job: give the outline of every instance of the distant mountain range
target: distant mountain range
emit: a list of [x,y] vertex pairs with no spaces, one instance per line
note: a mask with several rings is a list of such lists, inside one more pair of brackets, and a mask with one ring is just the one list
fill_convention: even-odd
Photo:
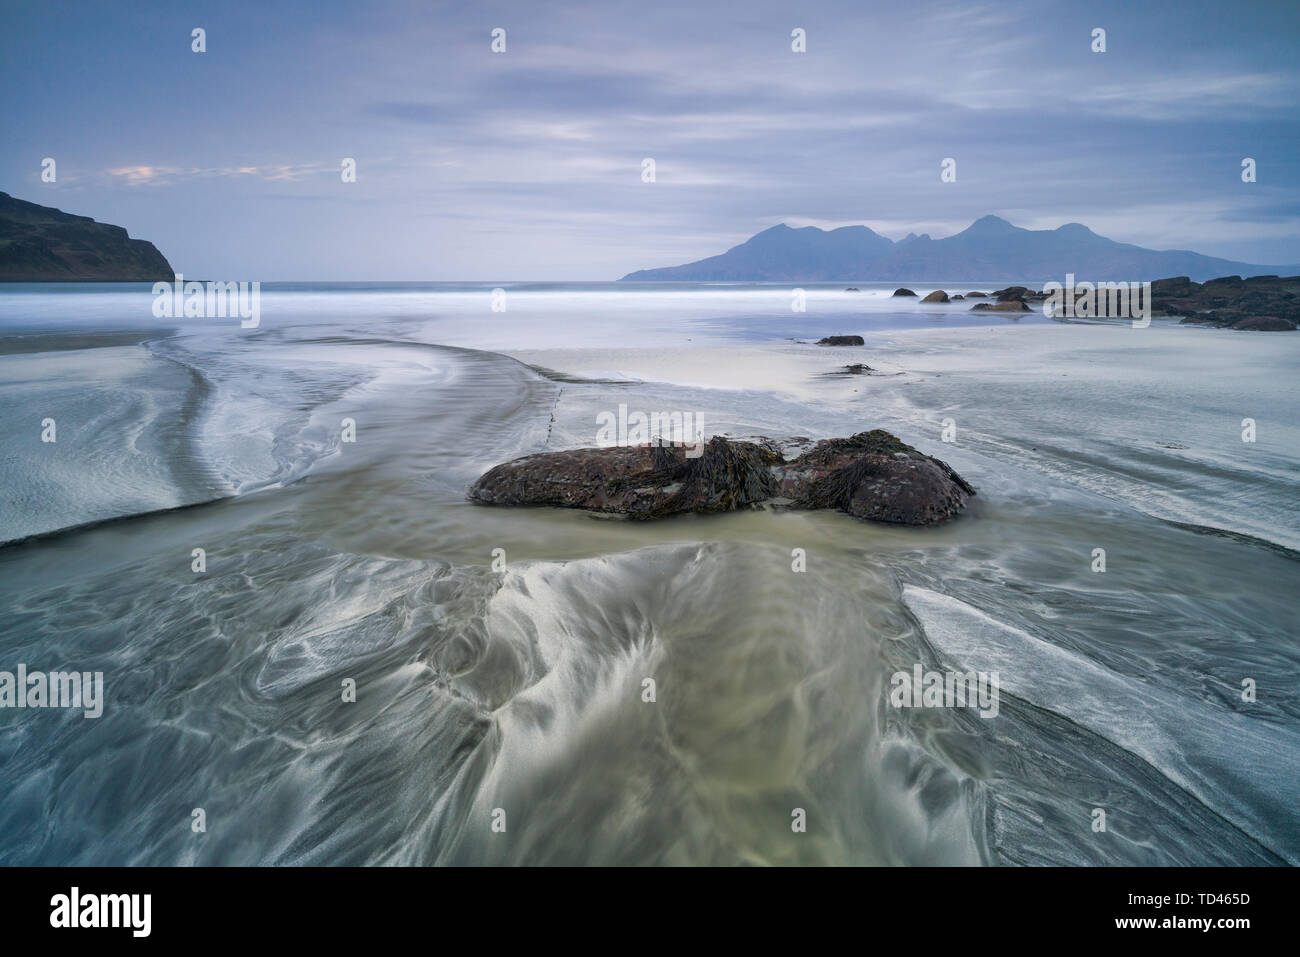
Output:
[[175,275],[169,263],[151,242],[131,238],[124,228],[17,199],[0,191],[0,281],[21,282],[88,281],[174,281]]
[[1050,231],[1019,228],[994,215],[981,217],[960,233],[936,241],[926,234],[893,241],[864,226],[847,226],[828,231],[815,227],[793,228],[783,224],[769,228],[722,254],[680,266],[640,270],[624,276],[621,281],[771,281],[794,282],[841,281],[1063,280],[1068,272],[1080,279],[1141,281],[1183,275],[1198,280],[1230,275],[1293,274],[1300,272],[1300,265],[1272,266],[1243,263],[1182,250],[1156,251],[1103,238],[1077,222]]

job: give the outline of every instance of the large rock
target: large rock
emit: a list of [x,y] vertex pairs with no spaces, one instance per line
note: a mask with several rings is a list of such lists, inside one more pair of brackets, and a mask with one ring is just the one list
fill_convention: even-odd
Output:
[[942,290],[935,290],[920,300],[923,303],[935,302],[940,303],[948,302],[949,298],[946,292]]
[[923,454],[881,429],[844,438],[820,441],[814,448],[778,469],[781,495],[792,500],[792,507],[808,509],[834,508],[863,519],[892,524],[929,525],[954,516],[976,491],[946,464]]
[[894,297],[916,297],[917,294],[912,290],[905,288],[897,288],[892,295]]
[[863,519],[893,524],[928,525],[954,516],[976,491],[945,463],[923,454],[886,432],[876,429],[847,438],[823,440],[789,461],[782,455],[782,445],[769,440],[749,441],[713,437],[697,458],[688,457],[683,446],[620,447],[540,453],[494,467],[478,479],[469,491],[470,501],[484,505],[546,505],[579,508],[645,520],[687,512],[713,513],[750,508],[772,499],[792,509],[834,508]]
[[823,338],[816,344],[827,346],[861,346],[865,344],[863,337],[855,335],[837,335]]
[[684,447],[651,445],[593,448],[535,454],[492,468],[473,484],[469,498],[479,505],[550,505],[624,514],[637,519],[650,519],[683,512],[731,511],[761,502],[775,495],[777,484],[770,467],[781,462],[777,451],[748,442],[729,442],[721,437],[710,440],[699,457],[689,458]]
[[1153,297],[1161,296],[1172,297],[1187,296],[1200,289],[1200,284],[1194,283],[1186,276],[1180,276],[1152,281],[1151,288]]
[[1016,299],[990,303],[984,302],[978,303],[972,307],[971,311],[1019,312],[1027,312],[1031,311],[1030,307],[1022,300]]

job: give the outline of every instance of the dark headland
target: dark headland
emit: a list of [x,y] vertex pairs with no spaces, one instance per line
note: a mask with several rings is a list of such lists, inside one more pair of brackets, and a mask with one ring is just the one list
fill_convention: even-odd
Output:
[[130,238],[125,228],[18,199],[0,191],[0,282],[172,281],[176,275],[167,260],[150,241]]

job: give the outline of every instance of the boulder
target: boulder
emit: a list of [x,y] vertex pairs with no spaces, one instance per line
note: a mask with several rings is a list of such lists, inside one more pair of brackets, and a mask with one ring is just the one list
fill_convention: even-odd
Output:
[[996,290],[991,294],[994,299],[1001,301],[1023,300],[1034,291],[1022,286],[1011,286],[1004,289]]
[[923,303],[937,302],[938,303],[948,302],[949,298],[946,292],[942,290],[935,290],[920,300]]
[[548,505],[627,515],[630,519],[653,519],[686,512],[715,513],[756,507],[769,499],[784,499],[784,507],[799,509],[833,508],[863,519],[891,524],[927,525],[950,518],[963,508],[975,490],[946,464],[917,451],[885,431],[875,430],[844,438],[823,440],[791,460],[784,459],[781,443],[713,437],[696,458],[689,457],[684,446],[645,446],[587,449],[533,454],[492,468],[473,484],[468,497],[474,504],[501,506]]
[[905,288],[897,288],[892,295],[894,297],[915,297],[917,294],[912,290]]
[[848,287],[844,290],[847,292],[861,292],[857,287]]
[[950,301],[957,301],[964,300],[964,296],[960,294],[956,294],[950,297]]
[[824,377],[840,377],[856,375],[870,375],[876,371],[866,364],[858,363],[842,366],[840,369],[830,372],[819,374]]
[[731,442],[719,437],[710,440],[699,457],[688,457],[684,446],[651,445],[592,448],[530,455],[493,468],[478,479],[470,490],[470,501],[488,505],[549,505],[623,514],[635,519],[650,519],[683,512],[733,511],[773,497],[778,486],[770,468],[781,460],[778,452],[747,442]]
[[1200,284],[1192,282],[1189,277],[1183,276],[1152,281],[1151,287],[1152,297],[1181,297],[1189,295],[1195,290],[1200,290]]
[[892,524],[929,525],[954,516],[976,491],[946,464],[923,454],[881,429],[846,438],[825,440],[778,470],[781,495],[792,500],[791,507],[803,509],[835,508],[862,519]]
[[972,307],[972,311],[1018,312],[1031,312],[1030,307],[1022,300],[1012,300],[1002,301],[995,303],[978,303]]
[[836,335],[820,339],[816,344],[827,346],[861,346],[865,344],[863,337],[855,335]]
[[972,291],[965,294],[966,298],[987,298],[987,294],[983,292],[977,291]]
[[1202,285],[1206,291],[1230,289],[1238,289],[1246,283],[1241,276],[1234,275],[1208,280]]

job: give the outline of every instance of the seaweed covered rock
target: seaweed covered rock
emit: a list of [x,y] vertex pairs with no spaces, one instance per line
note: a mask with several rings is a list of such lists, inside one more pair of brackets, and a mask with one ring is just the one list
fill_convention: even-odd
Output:
[[954,516],[976,490],[945,463],[919,452],[884,430],[874,430],[849,437],[825,440],[779,469],[782,495],[791,499],[793,508],[815,509],[834,508],[863,519],[893,524],[928,525]]
[[550,505],[624,514],[636,519],[651,519],[684,512],[732,511],[764,501],[775,493],[776,481],[769,468],[781,459],[776,452],[748,442],[730,442],[717,436],[705,445],[701,454],[692,458],[682,445],[650,445],[595,448],[535,454],[492,468],[474,483],[469,496],[474,503],[492,505]]
[[946,464],[923,454],[887,432],[876,430],[844,438],[822,440],[790,461],[782,455],[780,443],[713,437],[694,458],[681,445],[651,445],[586,449],[534,454],[495,467],[479,478],[469,490],[470,501],[484,505],[549,505],[620,514],[642,521],[686,512],[711,513],[752,508],[775,498],[791,509],[837,509],[859,518],[894,524],[928,525],[954,516],[976,491]]

